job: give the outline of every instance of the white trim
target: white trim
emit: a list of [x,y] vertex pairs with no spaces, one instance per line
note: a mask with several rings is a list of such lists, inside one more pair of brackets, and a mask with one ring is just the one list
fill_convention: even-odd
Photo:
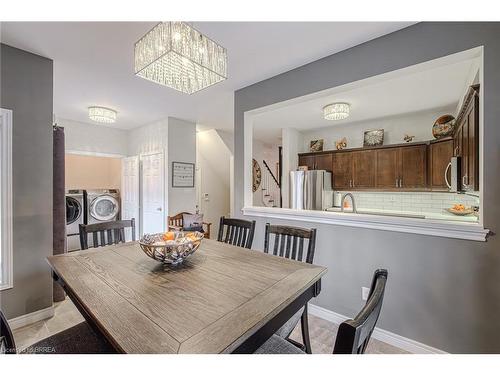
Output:
[[[396,334],[376,327],[373,332],[372,337],[378,340],[414,354],[448,354],[444,351]],[[350,318],[332,311],[316,305],[310,304],[308,306],[308,310],[311,314],[331,322],[338,325],[344,321]]]
[[12,330],[18,329],[37,322],[43,320],[53,317],[55,312],[54,307],[50,305],[50,307],[30,313],[14,318],[9,320],[9,325]]
[[70,150],[65,150],[65,153],[68,154],[78,155],[87,156],[106,157],[119,158],[125,158],[126,156],[127,155],[110,153],[94,152],[90,151]]
[[12,196],[12,111],[2,108],[0,112],[1,119],[0,124],[1,139],[2,143],[1,147],[0,174],[1,172],[0,197],[0,207],[1,233],[0,237],[1,243],[0,255],[2,268],[1,273],[2,277],[0,280],[0,290],[9,289],[13,287],[13,219]]
[[384,216],[364,214],[360,214],[305,210],[299,210],[282,208],[260,207],[244,207],[242,210],[244,216],[253,216],[289,220],[355,227],[418,234],[441,237],[461,239],[476,241],[486,241],[489,230],[476,223],[449,222],[440,220]]

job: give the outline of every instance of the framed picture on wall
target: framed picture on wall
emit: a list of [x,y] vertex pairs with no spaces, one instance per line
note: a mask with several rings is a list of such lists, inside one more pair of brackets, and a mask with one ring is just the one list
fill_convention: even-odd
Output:
[[324,140],[323,139],[320,139],[316,140],[311,140],[310,143],[310,152],[318,152],[323,151]]
[[172,162],[172,187],[185,188],[194,188],[195,165],[194,163],[178,162]]
[[363,147],[379,146],[383,145],[384,137],[384,130],[382,129],[378,129],[376,130],[372,130],[366,131],[364,132],[363,141]]

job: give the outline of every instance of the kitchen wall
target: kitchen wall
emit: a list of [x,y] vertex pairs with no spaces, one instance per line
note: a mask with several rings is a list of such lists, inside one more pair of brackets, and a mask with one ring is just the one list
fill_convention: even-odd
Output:
[[[480,242],[333,225],[245,216],[258,221],[253,248],[263,249],[265,222],[270,221],[276,224],[316,227],[318,231],[317,237],[315,263],[328,267],[328,274],[323,278],[321,294],[311,303],[347,316],[354,316],[362,305],[361,286],[369,286],[374,269],[387,267],[389,275],[382,313],[378,324],[380,328],[445,351],[457,353],[499,353],[500,311],[500,240],[494,235],[489,237],[487,242]],[[484,170],[480,173],[483,180],[483,207],[484,225],[494,233],[500,232],[500,174],[500,159],[499,155],[500,129],[497,125],[500,114],[500,76],[498,68],[500,64],[500,23],[483,23],[431,22],[417,24],[324,58],[242,89],[235,92],[235,183],[234,205],[236,213],[240,213],[244,199],[244,112],[272,104],[381,74],[480,46],[484,46],[484,95],[481,99],[484,106],[484,129],[481,135]]]
[[53,72],[53,61],[49,59],[0,43],[1,108],[13,110],[12,162],[13,182],[13,289],[0,291],[0,307],[8,319],[31,313],[52,306],[52,280],[49,266],[46,261],[46,257],[52,255],[53,227],[52,205],[53,195],[52,168],[53,157],[52,152]]
[[98,189],[102,188],[109,189],[121,189],[121,158],[105,157],[100,157],[83,155],[69,154],[67,153],[65,157],[65,183],[66,189]]
[[85,123],[61,118],[57,118],[58,125],[64,127],[65,133],[65,140],[66,152],[82,154],[104,154],[108,155],[125,156],[128,152],[128,131],[120,129],[116,129],[108,126]]
[[324,150],[336,150],[335,143],[344,137],[347,139],[347,148],[352,148],[363,147],[363,135],[365,130],[384,129],[384,145],[393,144],[406,143],[403,139],[406,134],[415,136],[413,142],[433,140],[432,127],[436,119],[442,115],[449,114],[456,116],[456,105],[451,106],[413,113],[409,113],[402,115],[386,117],[372,120],[343,124],[340,122],[333,124],[329,127],[314,130],[306,132],[302,132],[304,141],[301,152],[309,152],[309,145],[311,140],[324,139]]

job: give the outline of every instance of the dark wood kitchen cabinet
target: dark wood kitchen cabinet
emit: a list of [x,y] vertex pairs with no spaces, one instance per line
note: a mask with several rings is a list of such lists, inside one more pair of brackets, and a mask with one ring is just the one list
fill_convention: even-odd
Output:
[[311,155],[299,155],[299,166],[307,166],[309,170],[321,170],[332,171],[332,153],[325,153],[327,154]]
[[323,154],[315,156],[315,169],[320,170],[332,171],[332,154]]
[[427,145],[415,145],[417,146],[400,147],[400,182],[399,184],[400,188],[425,188],[427,184]]
[[389,148],[383,149],[376,150],[376,169],[375,184],[376,188],[384,189],[388,189],[399,188],[399,156],[400,152],[399,148]]
[[452,138],[445,139],[441,139],[433,142],[429,145],[428,160],[428,180],[430,188],[436,190],[448,190],[445,178],[445,173],[447,173],[448,180],[450,180],[450,171],[447,172],[447,168],[453,154],[454,142]]
[[376,169],[375,187],[378,189],[417,189],[426,187],[427,179],[427,145],[425,144],[407,146],[383,148],[375,151]]
[[299,155],[298,165],[301,166],[306,166],[311,170],[316,168],[314,168],[315,162],[315,156],[313,155]]
[[375,150],[368,150],[364,151],[358,151],[352,152],[352,187],[355,188],[362,188],[362,189],[375,187],[375,177],[376,173],[375,169],[376,165],[375,160]]
[[479,191],[479,85],[475,85],[470,87],[464,99],[463,103],[456,120],[456,129],[454,135],[454,154],[461,157],[462,188],[465,190]]
[[347,189],[352,188],[352,152],[337,152],[332,154],[332,166],[333,184],[333,188],[337,190],[343,190]]

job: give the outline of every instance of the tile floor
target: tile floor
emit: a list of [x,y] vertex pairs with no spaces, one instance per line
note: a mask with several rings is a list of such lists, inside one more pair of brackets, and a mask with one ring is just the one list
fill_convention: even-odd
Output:
[[[43,339],[66,329],[83,321],[84,319],[69,299],[65,301],[55,304],[55,313],[54,317],[33,324],[13,331],[17,347],[19,351]],[[309,320],[309,325],[312,349],[313,353],[318,354],[330,354],[332,351],[335,337],[338,326],[323,319],[310,315]],[[376,354],[403,354],[408,352],[374,339],[371,339],[367,349],[367,353]],[[294,331],[290,337],[301,343],[300,324]]]

